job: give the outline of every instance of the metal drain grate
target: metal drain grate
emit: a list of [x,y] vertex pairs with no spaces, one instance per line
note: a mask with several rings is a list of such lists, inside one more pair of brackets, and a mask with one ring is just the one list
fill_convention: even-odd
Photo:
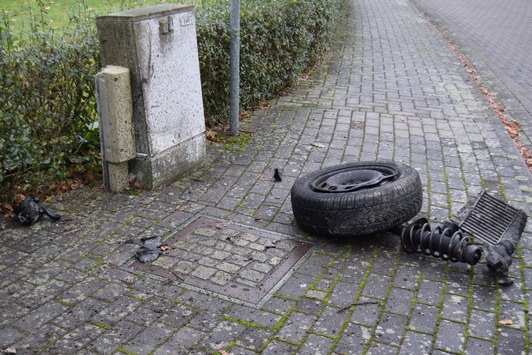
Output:
[[163,242],[171,248],[152,263],[145,263],[135,260],[126,263],[125,268],[131,272],[139,271],[174,281],[182,286],[217,294],[255,306],[260,304],[281,285],[281,281],[290,275],[314,244],[276,233],[205,217],[199,217]]
[[523,219],[523,212],[488,194],[483,190],[476,199],[468,203],[462,210],[458,212],[456,218],[461,219],[460,223],[456,223],[463,231],[472,235],[477,239],[485,243],[492,245],[498,244],[510,227],[515,225],[516,223],[521,224],[526,223],[526,214]]

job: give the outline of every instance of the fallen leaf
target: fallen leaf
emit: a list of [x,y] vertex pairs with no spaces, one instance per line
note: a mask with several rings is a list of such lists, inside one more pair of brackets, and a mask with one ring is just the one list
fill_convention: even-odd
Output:
[[85,178],[90,182],[94,181],[95,178],[93,173],[92,171],[88,171],[85,175]]
[[262,109],[267,108],[270,106],[268,102],[267,101],[263,101],[262,103],[261,101],[257,107]]
[[320,143],[312,143],[311,145],[318,148],[323,148],[326,146]]
[[217,132],[213,130],[207,130],[205,133],[206,138],[211,140],[215,139],[218,135],[218,132]]
[[500,320],[499,323],[499,324],[504,325],[511,325],[513,324],[512,320],[508,319],[504,320]]
[[13,208],[10,204],[4,203],[0,203],[0,208],[8,212],[13,212]]

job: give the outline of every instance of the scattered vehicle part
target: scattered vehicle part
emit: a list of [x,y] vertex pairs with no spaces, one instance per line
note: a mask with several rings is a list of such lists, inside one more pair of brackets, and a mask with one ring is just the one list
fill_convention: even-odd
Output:
[[136,252],[136,257],[142,262],[151,262],[156,260],[160,256],[164,249],[166,250],[165,246],[162,243],[160,235],[147,238],[142,238],[141,240],[143,244]]
[[28,195],[24,200],[14,211],[17,222],[25,226],[30,226],[38,221],[45,214],[55,221],[60,220],[61,216],[50,211],[36,196]]
[[150,262],[154,261],[158,258],[160,254],[160,250],[154,250],[141,246],[137,251],[135,255],[142,262]]
[[280,174],[279,169],[276,168],[274,171],[274,173],[273,177],[276,182],[281,182],[282,180],[282,178]]
[[[334,166],[311,173],[297,180],[291,188],[291,197],[293,212],[298,225],[308,232],[324,236],[359,236],[387,230],[400,236],[403,250],[407,253],[419,253],[454,262],[462,262],[475,266],[484,254],[488,268],[502,279],[498,282],[504,286],[512,285],[512,281],[508,276],[508,271],[512,261],[512,255],[516,249],[527,222],[527,216],[524,211],[513,207],[483,191],[471,199],[452,217],[436,227],[431,227],[426,218],[419,218],[407,227],[401,225],[415,216],[420,211],[422,200],[422,188],[418,173],[407,165],[386,161],[352,163]],[[480,242],[484,245],[472,244],[470,238],[464,234],[472,236],[475,242]]]
[[154,237],[142,238],[141,239],[143,246],[151,250],[155,250],[161,246],[162,245],[162,241],[160,236],[152,236]]
[[[508,277],[509,268],[512,263],[512,255],[516,249],[527,222],[527,215],[521,210],[517,209],[490,195],[485,191],[481,191],[478,195],[469,200],[455,215],[443,222],[443,226],[430,227],[427,220],[423,218],[417,220],[407,227],[397,226],[392,232],[401,236],[402,249],[407,253],[422,253],[454,262],[463,262],[474,266],[484,254],[488,268],[501,278],[500,283],[503,287],[510,285],[514,282]],[[476,245],[471,245],[469,238],[464,236],[463,233],[473,236],[474,240],[483,243],[483,247]]]
[[297,180],[291,188],[291,199],[293,212],[298,225],[303,229],[311,233],[326,236],[352,236],[365,235],[386,230],[402,224],[417,215],[421,208],[422,202],[422,185],[417,171],[404,164],[388,161],[378,161],[374,162],[358,162],[332,166],[309,174]]
[[423,218],[419,218],[406,228],[402,228],[401,234],[401,244],[404,251],[409,254],[415,253],[428,255],[445,260],[449,260],[453,262],[463,262],[472,265],[477,264],[481,257],[481,248],[475,245],[471,245],[469,237],[463,235],[460,230],[453,231],[452,229],[439,226],[432,228],[429,224],[427,219]]
[[475,239],[484,243],[484,251],[486,255],[486,260],[488,268],[501,277],[507,277],[509,267],[512,262],[511,256],[516,249],[527,222],[527,216],[525,212],[510,205],[490,195],[485,191],[481,191],[477,196],[469,200],[447,223],[451,223],[455,225],[466,233],[473,235]]

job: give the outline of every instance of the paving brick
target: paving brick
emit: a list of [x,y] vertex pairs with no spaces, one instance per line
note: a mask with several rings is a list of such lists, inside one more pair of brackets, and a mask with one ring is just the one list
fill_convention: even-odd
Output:
[[393,287],[388,297],[386,304],[386,311],[405,315],[409,315],[411,311],[412,303],[413,298],[414,300],[414,292],[409,290]]
[[99,313],[103,309],[108,305],[105,303],[91,298],[87,298],[75,306],[69,309],[63,314],[58,317],[53,321],[56,325],[61,327],[65,329],[72,329],[88,321],[95,315]]
[[106,354],[111,354],[115,352],[118,347],[122,344],[127,343],[131,339],[137,334],[145,328],[127,321],[122,321],[117,324],[113,329],[103,334],[89,345],[88,348],[91,351],[95,351]]
[[336,346],[335,351],[339,353],[362,353],[366,345],[370,339],[372,332],[371,328],[368,328],[363,326],[350,323],[345,330],[341,336],[340,340]]
[[64,312],[69,308],[64,305],[54,301],[50,301],[31,312],[26,315],[13,324],[17,328],[25,331],[30,332],[34,329],[40,328],[42,326],[47,322],[58,316]]
[[92,319],[97,322],[110,326],[115,323],[121,320],[130,314],[136,309],[140,306],[141,302],[132,298],[128,297],[121,297],[111,304],[106,308],[94,315]]
[[46,347],[52,344],[65,335],[67,331],[53,325],[49,324],[45,324],[42,328],[34,329],[30,335],[18,340],[16,344],[12,345],[21,353],[36,353],[40,350],[46,349]]
[[384,299],[388,292],[388,288],[390,283],[392,279],[389,276],[373,273],[368,276],[368,277],[364,286],[363,293],[366,296],[376,298],[380,298]]
[[84,347],[102,334],[104,331],[103,329],[93,325],[89,324],[85,324],[77,328],[66,334],[49,348],[46,352],[53,353],[77,353]]
[[205,336],[205,333],[191,328],[183,327],[177,332],[161,346],[154,351],[153,354],[157,355],[183,353],[188,353],[194,346],[198,344],[201,339]]
[[306,334],[308,330],[310,330],[316,320],[316,317],[308,315],[303,314],[298,312],[293,312],[288,318],[285,322],[283,326],[276,335],[280,338],[290,342],[294,342],[298,343],[302,341]]
[[276,340],[272,340],[262,352],[262,354],[268,355],[281,354],[295,353],[297,349],[297,347],[293,345],[280,341]]
[[376,336],[379,341],[384,343],[396,345],[400,345],[404,335],[408,321],[407,317],[403,315],[399,315],[388,313],[384,313],[379,324],[375,333]]
[[494,353],[495,349],[493,342],[487,340],[470,337],[468,340],[466,349],[466,353]]
[[306,353],[311,353],[317,355],[323,355],[328,354],[335,340],[314,334],[310,334],[310,336],[306,339],[301,347],[298,352],[303,354]]
[[229,312],[226,312],[226,314],[234,318],[242,320],[246,322],[260,325],[264,327],[271,328],[275,327],[282,317],[278,315],[267,312],[246,307],[238,305],[234,305]]
[[406,354],[424,353],[427,354],[432,353],[432,335],[425,334],[411,331],[407,331],[404,342],[401,347],[400,353],[401,355]]
[[414,330],[427,333],[433,333],[436,328],[436,323],[438,318],[439,312],[439,308],[435,306],[432,306],[419,303],[415,305],[415,306],[410,319],[409,327]]
[[247,328],[242,324],[225,321],[220,322],[222,323],[217,324],[215,328],[211,332],[211,333],[200,342],[199,345],[208,351],[218,351],[227,347],[231,342],[236,341],[245,330]]
[[460,324],[445,320],[441,320],[435,344],[437,348],[448,351],[462,352],[464,347],[465,341],[465,325]]
[[146,328],[130,341],[125,344],[122,348],[127,351],[139,354],[144,354],[152,352],[156,348],[161,344],[175,332],[175,329],[166,325],[160,323],[156,323]]

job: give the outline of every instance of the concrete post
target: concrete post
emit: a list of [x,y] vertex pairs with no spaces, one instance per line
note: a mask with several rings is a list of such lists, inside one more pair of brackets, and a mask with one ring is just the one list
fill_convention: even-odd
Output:
[[194,12],[193,6],[165,4],[102,16],[97,18],[96,22],[102,48],[104,65],[117,65],[130,69],[136,156],[129,164],[130,172],[136,175],[143,187],[150,189],[173,182],[179,176],[196,167],[203,162],[205,155],[205,122],[203,108]]
[[240,0],[232,0],[230,7],[230,73],[230,132],[231,136],[238,136],[239,132],[240,106]]
[[129,186],[128,161],[135,158],[135,149],[132,116],[132,105],[130,79],[130,71],[126,68],[115,66],[109,66],[96,75],[96,86],[102,156],[104,183],[105,190],[109,192],[120,192]]

